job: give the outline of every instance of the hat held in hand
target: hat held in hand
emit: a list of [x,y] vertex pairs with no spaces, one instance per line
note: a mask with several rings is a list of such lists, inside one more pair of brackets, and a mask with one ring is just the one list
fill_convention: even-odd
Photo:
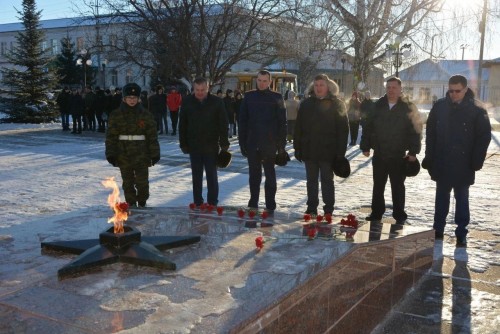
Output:
[[224,168],[228,167],[231,162],[232,158],[232,154],[229,152],[225,150],[221,150],[218,155],[216,163],[218,168]]
[[337,158],[332,164],[332,168],[335,175],[342,178],[347,178],[350,174],[351,170],[350,168],[350,164],[348,159],[344,157],[340,158]]
[[283,150],[285,151],[278,152],[276,155],[275,160],[275,164],[279,166],[286,166],[288,161],[290,161],[291,160],[289,155],[287,151]]
[[404,168],[405,168],[404,172],[407,177],[412,177],[417,176],[420,170],[420,163],[418,159],[416,157],[415,161],[409,161],[408,157],[405,158]]

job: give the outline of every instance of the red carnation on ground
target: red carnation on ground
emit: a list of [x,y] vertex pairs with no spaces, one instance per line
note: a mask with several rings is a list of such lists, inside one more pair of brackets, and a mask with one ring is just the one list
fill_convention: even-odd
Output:
[[245,216],[245,212],[244,209],[240,208],[241,209],[238,209],[237,213],[239,218],[243,218]]
[[269,215],[270,214],[266,211],[263,211],[261,215],[262,219],[266,219]]
[[303,217],[306,222],[310,221],[311,219],[311,215],[309,214],[304,214],[304,217]]
[[255,241],[258,252],[259,251],[264,247],[265,240],[264,239],[262,236],[260,236],[256,238]]
[[207,204],[206,203],[202,203],[199,207],[201,211],[205,211],[207,208]]
[[331,224],[332,222],[332,215],[330,213],[326,213],[328,214],[325,214],[325,219],[328,224]]
[[222,206],[218,206],[216,209],[217,212],[220,217],[223,213],[224,209]]
[[194,203],[190,203],[189,205],[189,209],[192,210],[194,210],[196,208],[196,204]]
[[316,220],[318,223],[322,221],[323,220],[323,216],[321,215],[317,215]]
[[215,208],[215,206],[213,205],[208,205],[207,207],[207,211],[210,212],[212,212]]
[[253,219],[255,217],[256,213],[254,210],[250,210],[248,213],[249,218]]

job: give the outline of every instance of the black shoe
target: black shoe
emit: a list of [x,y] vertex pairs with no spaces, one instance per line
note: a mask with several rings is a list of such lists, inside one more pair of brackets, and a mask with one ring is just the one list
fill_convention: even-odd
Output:
[[305,214],[316,215],[317,215],[317,210],[315,209],[310,209],[308,208],[305,212]]
[[396,220],[396,224],[401,225],[403,225],[407,222],[406,219],[398,219],[400,220]]
[[129,208],[132,208],[137,207],[137,206],[136,202],[128,202]]
[[142,208],[146,207],[146,201],[138,201],[138,205],[141,209]]
[[444,237],[444,233],[439,231],[435,230],[435,240],[443,240]]
[[457,236],[456,247],[459,247],[463,248],[467,247],[467,238],[465,237],[458,237]]
[[365,219],[368,221],[381,221],[382,217],[378,217],[371,215],[367,216]]

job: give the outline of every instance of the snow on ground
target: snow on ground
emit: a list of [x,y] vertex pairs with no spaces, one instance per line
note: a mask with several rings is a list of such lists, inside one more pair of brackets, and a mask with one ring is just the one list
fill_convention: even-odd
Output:
[[[101,181],[112,176],[121,184],[120,171],[108,164],[104,157],[104,134],[85,132],[81,135],[74,135],[60,130],[60,123],[38,125],[0,124],[0,193],[0,228],[20,224],[26,224],[31,220],[47,217],[77,215],[83,210],[91,214],[93,210],[108,210],[106,200],[109,190],[101,186]],[[471,209],[472,215],[471,230],[493,233],[497,236],[493,241],[471,239],[468,254],[468,267],[475,272],[485,272],[489,266],[500,263],[500,253],[495,250],[498,245],[499,190],[500,178],[498,171],[498,158],[493,155],[485,164],[483,170],[477,174],[476,183],[471,189]],[[161,162],[150,170],[150,199],[147,206],[186,206],[192,201],[191,186],[191,176],[188,157],[182,153],[178,147],[177,137],[160,135],[161,152]],[[369,213],[371,197],[371,160],[365,158],[356,146],[348,148],[347,156],[351,161],[352,175],[346,179],[335,178],[336,194],[335,217],[340,218],[351,212],[362,219]],[[237,139],[233,138],[231,144],[233,159],[231,166],[219,172],[220,193],[219,200],[221,205],[246,206],[249,198],[247,164],[245,159],[239,154]],[[303,212],[306,206],[306,187],[304,166],[293,159],[287,166],[277,168],[278,181],[277,210],[294,213]],[[418,176],[407,180],[407,211],[410,217],[408,224],[432,228],[434,197],[434,184],[424,169]],[[494,131],[494,138],[490,146],[489,155],[500,152],[500,134]],[[454,246],[443,249],[443,256],[454,258]],[[454,224],[449,223],[445,232],[449,240],[453,238]],[[386,190],[386,202],[391,205],[389,184]],[[263,207],[263,185],[261,195],[261,207]],[[449,222],[453,216],[453,210],[450,211]],[[286,148],[292,153],[292,146]],[[391,209],[385,213],[390,216]]]

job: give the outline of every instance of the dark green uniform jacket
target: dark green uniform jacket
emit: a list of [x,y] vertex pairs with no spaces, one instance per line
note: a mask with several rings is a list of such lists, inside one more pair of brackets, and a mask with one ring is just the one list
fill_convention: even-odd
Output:
[[[160,146],[158,140],[156,123],[153,118],[152,114],[146,110],[139,104],[132,108],[122,102],[119,108],[112,112],[109,119],[109,124],[106,137],[106,158],[115,158],[119,167],[126,166],[150,166],[152,158],[160,157]],[[126,139],[122,136],[133,136]],[[142,140],[140,136],[144,136]]]

